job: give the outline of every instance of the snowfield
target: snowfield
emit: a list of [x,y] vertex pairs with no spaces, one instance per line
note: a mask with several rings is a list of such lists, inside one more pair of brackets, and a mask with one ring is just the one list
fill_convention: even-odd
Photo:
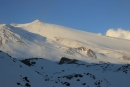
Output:
[[11,25],[4,24],[0,24],[0,81],[0,87],[130,87],[130,40],[121,39],[92,33],[77,30],[57,25],[44,23],[38,20],[32,21],[34,22],[23,24],[9,24]]

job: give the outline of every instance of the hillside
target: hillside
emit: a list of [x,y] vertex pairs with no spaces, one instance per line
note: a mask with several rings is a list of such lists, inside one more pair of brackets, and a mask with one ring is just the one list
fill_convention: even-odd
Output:
[[130,87],[130,64],[129,66],[130,60],[130,40],[120,39],[92,33],[73,29],[57,25],[44,23],[38,20],[32,21],[34,22],[23,24],[0,24],[0,68],[0,87],[67,87],[65,86],[74,87]]

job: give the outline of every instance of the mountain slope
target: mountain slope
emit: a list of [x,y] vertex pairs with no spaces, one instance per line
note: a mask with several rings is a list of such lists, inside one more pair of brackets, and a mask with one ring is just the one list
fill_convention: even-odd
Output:
[[[3,87],[47,87],[67,87],[65,86],[74,87],[98,87],[129,87],[130,83],[129,84],[130,72],[130,65],[128,64],[124,65],[105,63],[96,64],[92,63],[87,63],[79,60],[75,60],[75,62],[72,60],[67,58],[63,58],[58,62],[60,63],[49,61],[51,60],[46,60],[42,58],[32,58],[19,60],[15,58],[13,58],[7,54],[3,52],[0,52],[0,79],[1,77],[0,86]],[[118,79],[120,79],[120,84],[118,80]],[[63,61],[65,62],[60,62]]]
[[[109,37],[82,31],[76,30],[70,28],[64,27],[57,25],[44,23],[38,20],[33,21],[33,22],[25,24],[9,24],[11,25],[4,24],[0,24],[0,51],[1,49],[0,56],[0,76],[1,80],[0,83],[0,87],[20,87],[18,86],[25,87],[64,87],[68,86],[73,87],[111,87],[130,87],[129,80],[130,64],[129,66],[130,60],[130,41],[128,40],[121,39]],[[120,82],[117,80],[120,79]]]
[[[61,26],[44,23],[38,20],[36,20],[32,22],[27,24],[17,24],[5,25],[1,25],[2,27],[0,28],[2,35],[1,33],[1,38],[4,38],[0,41],[4,42],[9,40],[10,42],[1,46],[1,50],[10,54],[11,56],[16,57],[24,58],[31,57],[41,57],[48,58],[52,59],[57,60],[64,56],[68,57],[75,58],[75,57],[82,60],[86,60],[87,58],[85,57],[89,57],[87,54],[87,50],[81,50],[77,49],[80,48],[91,49],[97,56],[98,54],[97,59],[105,61],[107,60],[109,62],[114,62],[121,60],[125,60],[125,62],[127,61],[130,56],[130,46],[129,48],[130,41],[121,39],[110,38],[105,36],[101,36],[99,35],[87,32],[80,31],[64,27]],[[115,60],[113,61],[114,60],[111,61],[111,58]],[[2,32],[4,31],[9,31],[7,32]],[[8,36],[9,37],[4,37],[4,36]],[[117,44],[117,43],[121,43],[122,44]],[[104,60],[104,56],[106,59]],[[12,38],[11,40],[9,39]],[[35,47],[35,51],[34,49]],[[21,54],[22,52],[22,56]],[[51,56],[50,54],[51,52]]]
[[[54,40],[56,39],[53,37],[57,37],[64,38],[74,40],[78,40],[78,41],[87,43],[90,42],[97,45],[104,47],[107,47],[115,49],[123,49],[130,50],[130,48],[126,47],[129,45],[130,41],[125,40],[121,39],[117,39],[111,38],[106,37],[91,33],[87,32],[83,32],[83,31],[76,30],[69,28],[64,27],[56,25],[44,23],[38,20],[36,20],[32,22],[25,26],[18,26],[18,25],[14,27],[18,27],[34,33],[41,34],[39,35],[47,37]],[[121,44],[116,44],[118,43],[123,43]],[[121,42],[123,41],[124,43]],[[123,44],[124,46],[121,45]]]

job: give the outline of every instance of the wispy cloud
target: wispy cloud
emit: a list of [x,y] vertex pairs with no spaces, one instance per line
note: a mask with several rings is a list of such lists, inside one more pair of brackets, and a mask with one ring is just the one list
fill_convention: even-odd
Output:
[[128,39],[130,40],[130,31],[125,30],[121,28],[117,28],[119,29],[110,29],[106,32],[106,36],[117,37],[117,38]]

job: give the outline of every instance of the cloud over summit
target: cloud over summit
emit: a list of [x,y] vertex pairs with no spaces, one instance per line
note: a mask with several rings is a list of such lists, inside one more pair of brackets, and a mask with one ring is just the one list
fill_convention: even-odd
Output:
[[123,28],[117,28],[119,29],[114,30],[116,29],[111,29],[107,30],[106,35],[107,36],[119,38],[125,39],[129,39],[130,41],[130,31],[126,30],[121,29]]

